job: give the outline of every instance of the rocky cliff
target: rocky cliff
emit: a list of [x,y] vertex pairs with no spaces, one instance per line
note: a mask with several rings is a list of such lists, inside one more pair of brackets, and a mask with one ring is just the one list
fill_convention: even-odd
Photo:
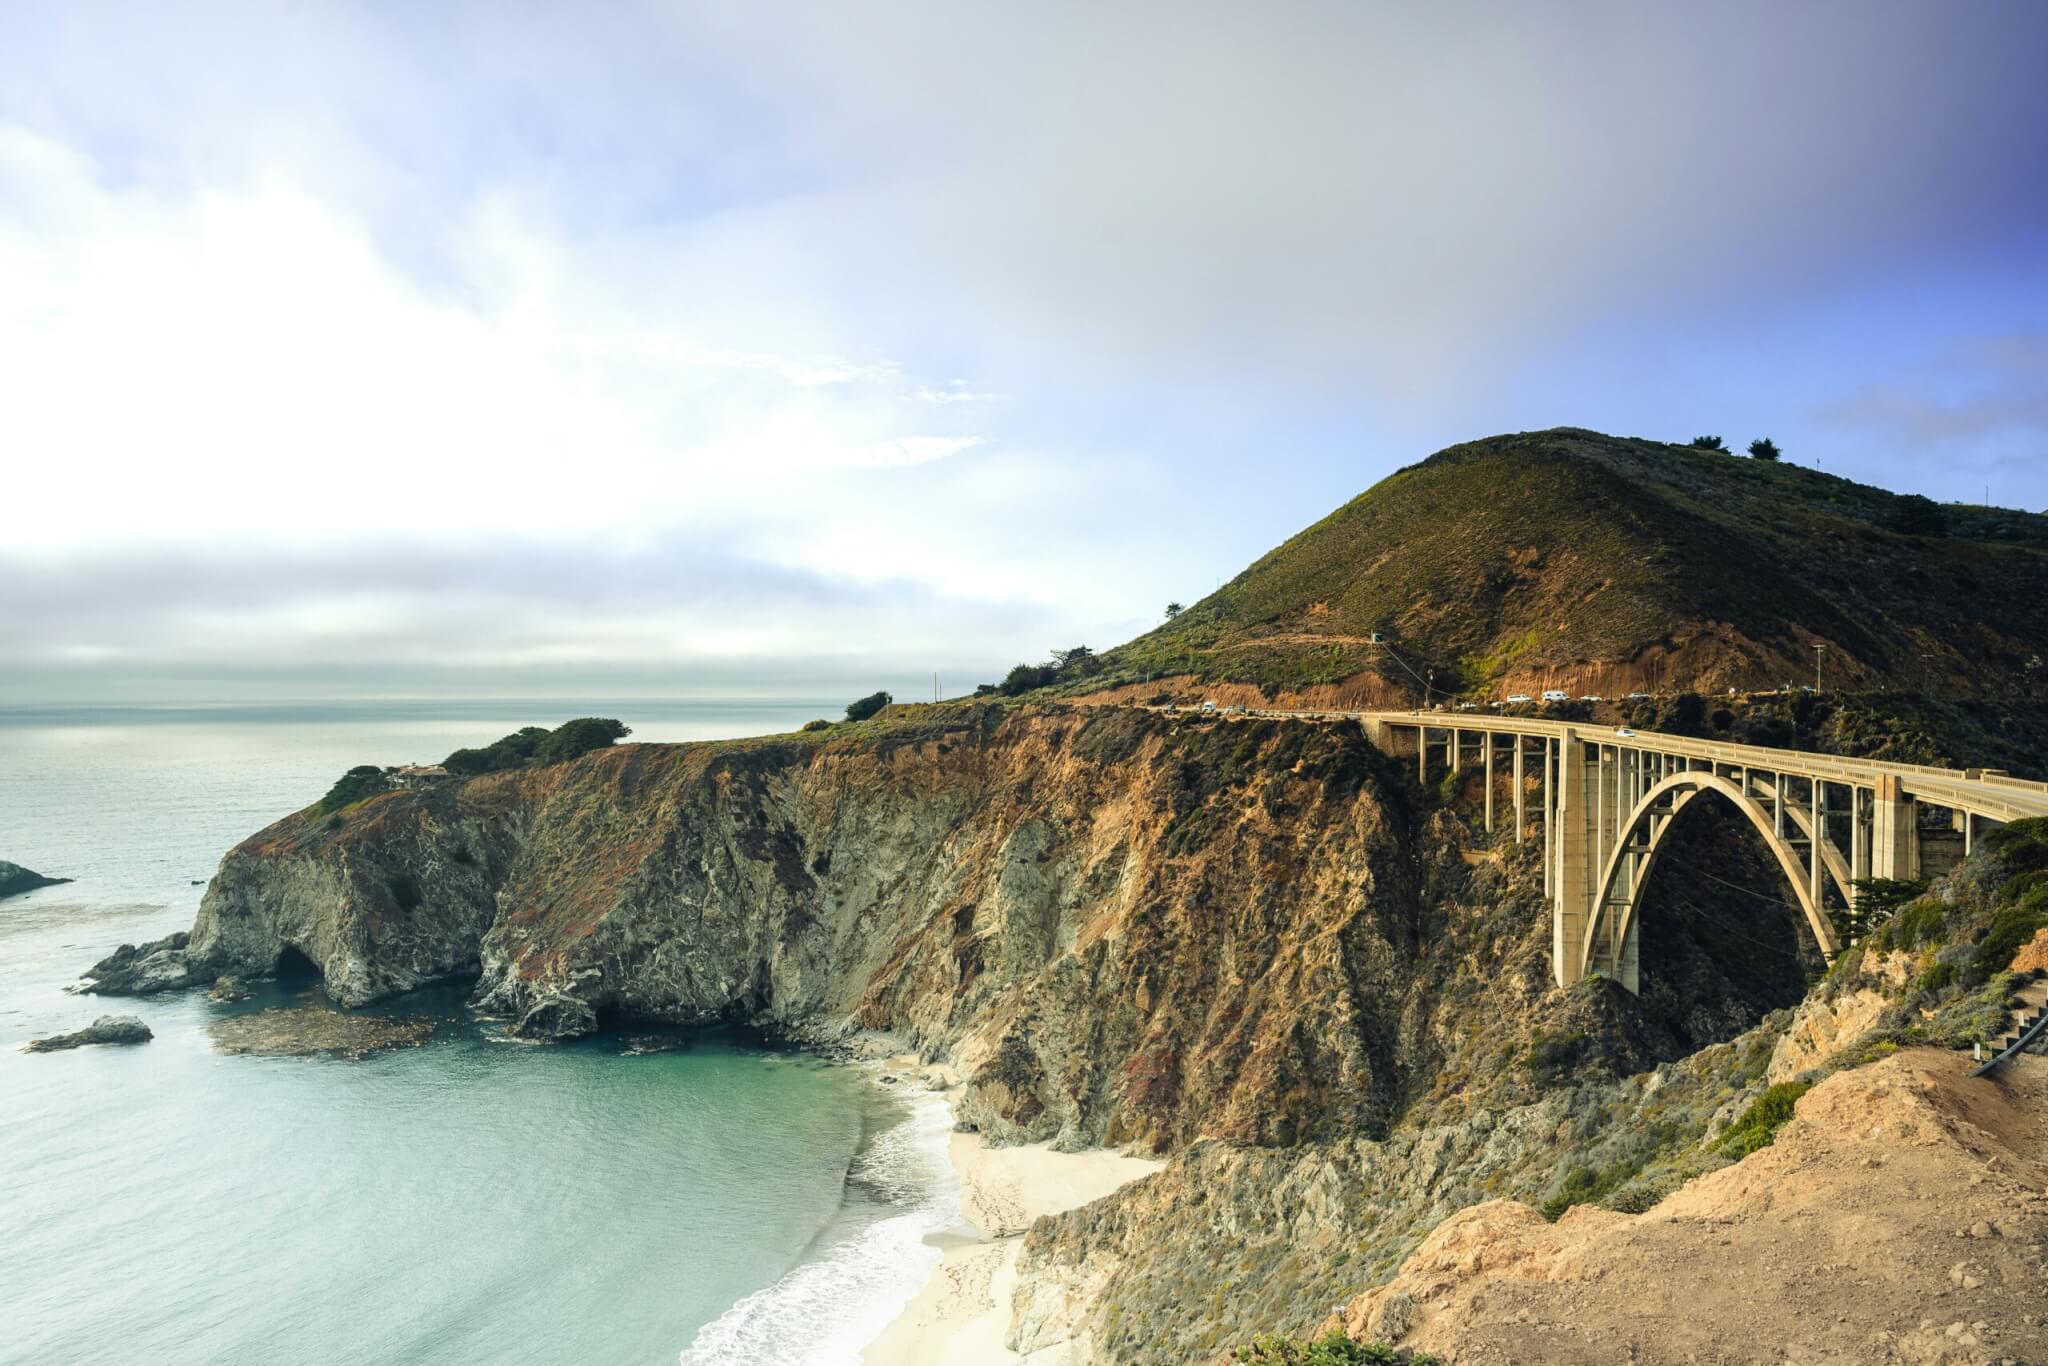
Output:
[[[1760,1080],[1771,1054],[1767,1033],[1702,1053],[1788,999],[1752,998],[1774,970],[1794,1001],[1804,986],[1790,917],[1759,917],[1732,941],[1679,895],[1655,914],[1660,991],[1638,999],[1600,982],[1552,991],[1536,847],[1476,831],[1477,790],[1419,789],[1348,724],[1171,719],[1136,710],[987,705],[917,708],[815,735],[710,745],[637,745],[286,817],[227,854],[189,935],[118,953],[94,970],[100,991],[154,990],[239,976],[317,972],[342,1004],[363,1004],[445,979],[475,978],[475,1003],[526,1036],[567,1037],[628,1020],[753,1021],[808,1036],[864,1028],[890,1031],[965,1076],[955,1114],[998,1139],[1125,1145],[1175,1156],[1159,1178],[1032,1233],[1015,1327],[1020,1341],[1085,1340],[1100,1360],[1134,1362],[1211,1349],[1259,1328],[1306,1328],[1342,1293],[1385,1273],[1447,1212],[1502,1191],[1550,1199],[1578,1169],[1602,1172],[1603,1191],[1673,1182],[1677,1153]],[[1671,885],[1721,843],[1704,823],[1697,842],[1674,838]],[[1755,947],[1776,932],[1785,962],[1759,973]]]

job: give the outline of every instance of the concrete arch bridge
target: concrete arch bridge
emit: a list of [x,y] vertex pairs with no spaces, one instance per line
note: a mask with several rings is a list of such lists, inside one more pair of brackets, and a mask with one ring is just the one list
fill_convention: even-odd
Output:
[[[1828,909],[1855,905],[1859,880],[1906,879],[1943,872],[1968,852],[1985,826],[2048,814],[2048,784],[2019,780],[1995,770],[1961,770],[1864,760],[1540,719],[1415,712],[1262,712],[1258,715],[1358,720],[1381,750],[1413,759],[1425,784],[1434,773],[1476,767],[1485,774],[1485,823],[1493,830],[1497,814],[1511,820],[1517,841],[1541,832],[1553,929],[1553,973],[1558,985],[1569,986],[1591,973],[1609,974],[1633,992],[1639,988],[1637,908],[1676,818],[1689,804],[1712,795],[1748,819],[1776,860],[1822,953],[1831,961],[1841,949]],[[1509,778],[1506,802],[1497,801],[1497,774]],[[1923,823],[1924,807],[1947,814]]]

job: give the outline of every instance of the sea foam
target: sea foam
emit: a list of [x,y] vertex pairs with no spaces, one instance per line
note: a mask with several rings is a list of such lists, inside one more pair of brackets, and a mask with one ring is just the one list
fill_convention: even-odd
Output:
[[960,1223],[960,1186],[947,1154],[952,1112],[938,1093],[910,1094],[905,1117],[877,1134],[848,1170],[847,1210],[855,1219],[837,1221],[810,1256],[775,1283],[744,1298],[700,1331],[679,1357],[680,1366],[727,1366],[736,1361],[770,1362],[792,1366],[857,1366],[862,1352],[911,1301],[941,1261],[941,1254],[928,1237]]

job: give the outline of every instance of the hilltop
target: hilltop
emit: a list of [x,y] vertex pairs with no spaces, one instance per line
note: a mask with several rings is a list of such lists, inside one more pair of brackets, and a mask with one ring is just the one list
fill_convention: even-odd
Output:
[[2019,698],[2041,686],[2037,654],[2048,635],[2048,516],[1932,502],[1789,464],[1568,428],[1487,438],[1454,446],[1394,474],[1278,547],[1172,621],[1104,655],[1093,688],[1183,676],[1327,704],[1409,703],[1432,671],[1437,690],[1495,695],[1560,686],[1575,693],[1772,688],[1813,678],[1820,645],[1829,687]]

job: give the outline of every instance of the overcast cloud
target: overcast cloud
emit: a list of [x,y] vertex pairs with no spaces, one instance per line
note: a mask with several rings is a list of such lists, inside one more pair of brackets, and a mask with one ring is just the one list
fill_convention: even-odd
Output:
[[2043,368],[2048,226],[2048,10],[2009,4],[1239,6],[12,4],[0,26],[0,693],[179,669],[388,673],[394,691],[437,665],[801,678],[941,669],[965,682],[1060,644],[1125,637],[1399,465],[1467,436],[1567,423],[1656,436],[1773,434],[1796,460],[1934,496],[2048,506]]

